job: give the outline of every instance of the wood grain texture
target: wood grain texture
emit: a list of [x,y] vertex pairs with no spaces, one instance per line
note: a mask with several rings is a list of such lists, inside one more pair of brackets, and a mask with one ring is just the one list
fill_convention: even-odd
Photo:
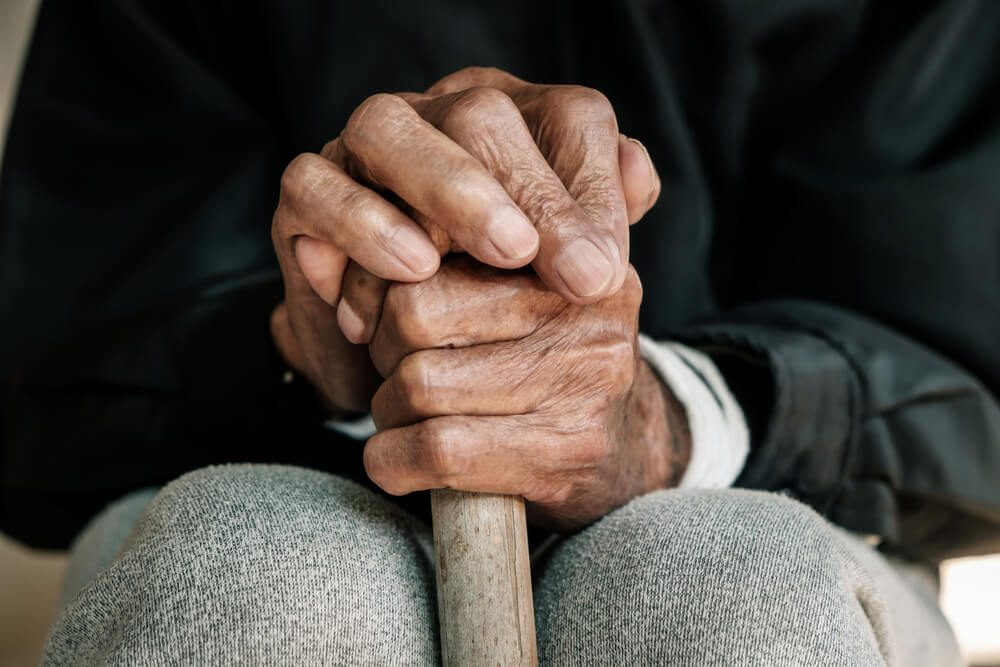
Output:
[[466,493],[443,489],[432,491],[433,526],[437,567],[438,604],[443,663],[446,667],[535,666],[537,659],[530,567],[523,499],[511,496]]

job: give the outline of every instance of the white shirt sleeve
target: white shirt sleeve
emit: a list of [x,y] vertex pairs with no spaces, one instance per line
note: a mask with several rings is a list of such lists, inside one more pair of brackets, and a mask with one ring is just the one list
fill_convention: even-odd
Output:
[[724,488],[732,485],[742,470],[749,452],[749,433],[744,414],[712,360],[703,353],[678,343],[658,342],[640,334],[639,339],[641,355],[670,389],[684,408],[687,415],[691,439],[690,461],[679,483],[679,488]]

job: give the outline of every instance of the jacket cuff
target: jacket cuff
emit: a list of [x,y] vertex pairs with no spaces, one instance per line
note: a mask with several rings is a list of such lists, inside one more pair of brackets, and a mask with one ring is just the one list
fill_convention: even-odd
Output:
[[890,540],[897,539],[899,527],[893,519],[897,514],[896,502],[887,485],[878,480],[859,479],[847,474],[860,465],[853,425],[857,421],[861,401],[857,379],[848,358],[828,340],[807,331],[742,322],[703,326],[678,337],[711,356],[730,353],[756,356],[770,368],[773,385],[773,403],[766,427],[755,440],[746,465],[736,484],[745,487],[784,491],[810,505],[839,525],[861,533],[879,535]]

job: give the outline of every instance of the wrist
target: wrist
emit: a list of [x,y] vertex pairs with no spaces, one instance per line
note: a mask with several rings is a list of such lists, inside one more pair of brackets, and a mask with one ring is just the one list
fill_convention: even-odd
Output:
[[683,476],[690,460],[692,443],[691,434],[685,408],[667,384],[652,369],[644,359],[641,364],[644,368],[644,372],[648,374],[662,399],[668,438],[667,448],[670,458],[670,472],[666,484],[667,488],[676,487]]
[[645,492],[674,487],[684,475],[691,454],[691,436],[684,407],[671,390],[659,377],[645,360],[639,360],[629,408],[629,422],[637,432],[633,434],[633,441],[639,443],[645,455],[644,460]]

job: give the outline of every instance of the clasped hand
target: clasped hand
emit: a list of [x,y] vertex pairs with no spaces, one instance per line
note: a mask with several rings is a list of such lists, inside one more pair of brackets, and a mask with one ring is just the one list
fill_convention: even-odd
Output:
[[637,322],[642,287],[627,261],[629,224],[639,219],[658,197],[659,180],[642,146],[619,135],[613,111],[601,94],[581,87],[532,85],[497,70],[469,69],[447,77],[423,94],[378,95],[361,104],[340,136],[317,155],[299,156],[286,170],[271,232],[285,282],[285,301],[272,316],[272,333],[285,359],[312,382],[333,411],[371,410],[380,432],[365,444],[365,466],[372,479],[391,494],[440,487],[524,495],[533,520],[564,530],[586,524],[641,493],[669,485],[681,470],[685,444],[682,412],[637,353]]

